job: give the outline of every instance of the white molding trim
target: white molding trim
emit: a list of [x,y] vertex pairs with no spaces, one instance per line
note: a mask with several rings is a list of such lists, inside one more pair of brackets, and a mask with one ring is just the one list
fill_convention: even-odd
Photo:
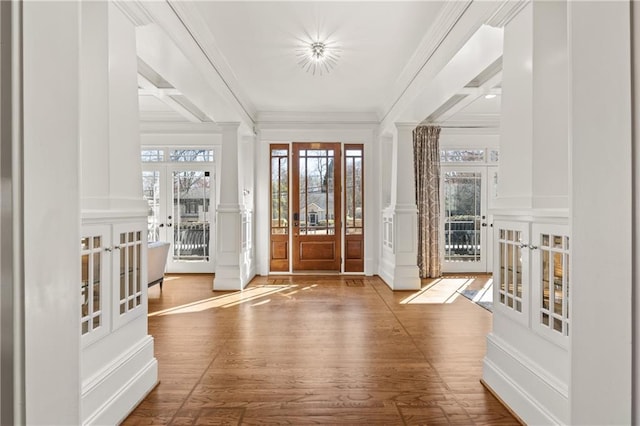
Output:
[[487,25],[494,26],[492,27],[504,28],[531,0],[505,0],[502,4],[490,18],[486,21]]
[[140,122],[140,133],[143,134],[222,134],[222,128],[217,123],[209,122],[196,123],[188,122]]
[[379,125],[380,121],[378,115],[374,112],[310,112],[301,111],[289,112],[267,111],[261,111],[257,113],[256,121],[258,125],[269,124],[273,123],[284,124],[288,123],[307,124],[364,124]]
[[[568,386],[546,373],[544,369],[534,363],[522,353],[491,332],[487,337],[487,354],[483,362],[483,380],[520,418],[528,424],[567,424],[569,419],[569,407]],[[518,382],[526,383],[529,389],[524,389]],[[562,421],[563,416],[566,421]]]
[[130,21],[136,26],[142,26],[147,25],[153,22],[153,21],[150,15],[143,6],[140,1],[136,0],[114,0],[113,2]]
[[[153,354],[154,345],[152,336],[145,336],[139,343],[92,377],[82,383],[81,398],[82,424],[119,424],[155,386],[158,382],[158,364]],[[89,413],[83,413],[87,407],[98,407]],[[119,383],[126,383],[121,387]]]
[[[441,126],[441,131],[440,136],[459,135],[481,135],[496,136],[500,136],[500,127],[489,127],[453,126],[446,126]],[[457,147],[441,146],[441,148],[460,148],[462,149],[467,147]],[[494,148],[499,149],[499,146],[491,146],[487,148]]]

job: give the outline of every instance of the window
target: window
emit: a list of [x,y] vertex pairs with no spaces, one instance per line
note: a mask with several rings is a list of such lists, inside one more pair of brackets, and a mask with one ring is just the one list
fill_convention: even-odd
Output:
[[289,195],[288,162],[288,147],[274,146],[271,151],[271,226],[272,234],[288,234]]
[[345,223],[347,234],[362,234],[363,229],[363,148],[355,149],[349,146],[345,151],[345,201],[346,199],[345,212],[346,218]]

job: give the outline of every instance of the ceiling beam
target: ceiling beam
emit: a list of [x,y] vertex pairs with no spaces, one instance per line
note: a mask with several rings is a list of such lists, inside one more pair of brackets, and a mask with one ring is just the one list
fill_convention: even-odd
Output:
[[445,122],[481,97],[489,94],[500,95],[502,91],[500,88],[495,88],[495,86],[501,82],[502,76],[502,72],[499,72],[479,87],[464,87],[457,92],[458,95],[466,95],[465,97],[456,103],[450,108],[435,115],[435,114],[430,115],[425,121],[429,123],[439,122],[440,123]]

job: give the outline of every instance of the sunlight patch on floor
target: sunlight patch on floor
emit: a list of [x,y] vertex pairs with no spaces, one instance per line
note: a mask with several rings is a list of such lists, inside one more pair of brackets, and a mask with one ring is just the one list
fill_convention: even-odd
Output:
[[[297,287],[296,285],[265,285],[248,288],[249,289],[210,298],[168,309],[156,312],[150,313],[149,317],[201,312],[213,308],[227,308],[251,301],[254,301],[263,297],[277,293]],[[263,303],[256,303],[251,306],[258,306]]]
[[468,287],[472,283],[474,279],[470,278],[441,278],[436,280],[420,291],[402,300],[399,304],[446,304],[451,303],[458,297],[460,292]]
[[492,288],[493,282],[492,278],[487,281],[487,282],[478,292],[474,297],[472,301],[476,303],[480,302],[493,303],[493,292]]

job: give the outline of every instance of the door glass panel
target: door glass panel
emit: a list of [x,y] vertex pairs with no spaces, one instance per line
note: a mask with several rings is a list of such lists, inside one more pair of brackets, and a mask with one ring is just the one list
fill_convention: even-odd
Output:
[[345,207],[346,223],[346,234],[362,234],[363,219],[363,196],[362,179],[363,175],[362,166],[362,149],[347,149],[345,155],[346,173],[345,196],[346,203]]
[[481,196],[482,174],[478,172],[448,171],[444,173],[445,235],[445,261],[454,262],[479,262],[481,258],[480,233],[481,215]]
[[334,181],[334,150],[307,150],[300,151],[299,158],[299,210],[299,228],[300,235],[335,235],[335,215],[334,206],[335,202]]
[[196,171],[173,171],[173,217],[174,241],[172,257],[174,261],[209,261],[209,223],[210,193],[210,172],[198,170]]
[[272,162],[271,166],[272,178],[271,186],[272,204],[272,221],[271,225],[272,229],[272,234],[288,234],[288,212],[289,208],[288,187],[288,154],[286,150],[278,149],[272,151]]
[[143,171],[143,195],[148,205],[148,242],[154,242],[160,240],[160,233],[159,224],[161,223],[160,216],[160,173],[157,171]]

